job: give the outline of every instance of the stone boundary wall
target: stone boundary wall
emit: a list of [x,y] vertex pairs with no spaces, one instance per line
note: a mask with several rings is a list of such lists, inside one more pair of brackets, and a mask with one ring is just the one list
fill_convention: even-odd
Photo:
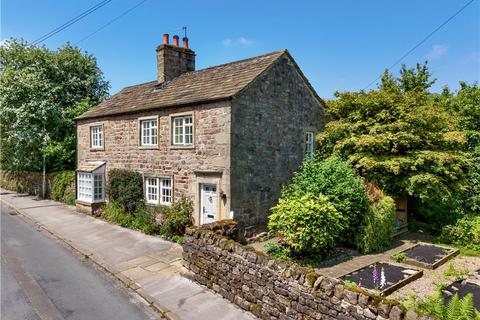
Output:
[[[42,192],[42,184],[43,176],[41,172],[17,171],[12,171],[0,170],[0,183],[1,187],[5,189],[10,190],[21,193],[27,193],[30,195],[41,196]],[[49,197],[52,186],[53,178],[52,174],[48,173],[46,176],[46,181],[47,197]]]
[[262,319],[279,319],[283,320],[304,319],[388,319],[397,320],[405,318],[405,310],[398,302],[373,296],[360,289],[348,289],[339,280],[318,274],[311,269],[303,268],[294,263],[277,261],[233,240],[239,235],[234,221],[223,221],[209,225],[205,225],[200,228],[188,228],[183,247],[184,266],[193,272],[194,280],[220,294],[225,298]]

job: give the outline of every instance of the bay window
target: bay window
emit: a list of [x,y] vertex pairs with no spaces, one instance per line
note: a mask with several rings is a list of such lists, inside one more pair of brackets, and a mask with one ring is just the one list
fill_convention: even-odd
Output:
[[104,173],[77,172],[77,180],[78,200],[90,203],[100,202],[104,202]]

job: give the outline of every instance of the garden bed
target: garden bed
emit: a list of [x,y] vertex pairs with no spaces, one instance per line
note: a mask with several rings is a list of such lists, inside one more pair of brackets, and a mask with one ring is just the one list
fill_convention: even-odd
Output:
[[442,294],[446,304],[449,302],[455,294],[458,294],[459,298],[463,298],[470,293],[473,295],[473,304],[476,309],[480,312],[480,285],[467,281],[463,280],[464,281],[460,281],[462,280],[454,282],[442,290]]
[[[410,248],[405,250],[400,253],[404,255],[405,259],[401,261],[396,261],[411,265],[428,269],[435,269],[454,257],[459,254],[459,250],[452,248],[429,244],[420,243]],[[396,256],[398,257],[398,253]]]
[[364,267],[340,277],[343,281],[353,282],[360,288],[377,291],[380,295],[385,296],[390,294],[396,290],[421,277],[424,271],[409,268],[385,262],[378,262]]

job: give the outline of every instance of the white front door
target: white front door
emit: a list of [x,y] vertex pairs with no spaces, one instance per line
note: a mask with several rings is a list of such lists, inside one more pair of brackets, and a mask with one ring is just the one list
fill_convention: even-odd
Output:
[[210,223],[217,221],[217,186],[209,184],[201,184],[201,193],[200,206],[201,224],[205,224]]

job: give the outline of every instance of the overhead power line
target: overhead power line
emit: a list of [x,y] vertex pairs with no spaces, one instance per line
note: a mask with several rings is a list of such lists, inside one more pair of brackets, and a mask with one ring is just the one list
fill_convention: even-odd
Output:
[[[388,68],[387,67],[387,71],[389,71],[420,46],[425,42],[438,31],[447,24],[465,9],[472,3],[476,0],[470,0],[462,7],[436,28],[418,43],[403,55],[397,60]],[[379,75],[376,79],[369,83],[363,90],[367,89],[373,84],[380,79],[382,75]]]
[[149,0],[143,0],[141,1],[132,7],[131,7],[125,11],[97,29],[91,33],[84,37],[78,41],[73,44],[76,45],[77,45],[87,39],[99,32],[108,26],[121,18],[141,5],[147,1]]
[[32,42],[32,44],[36,45],[46,40],[65,29],[84,18],[107,4],[113,0],[103,0],[92,7],[83,12],[79,15],[71,19],[60,26],[56,28],[44,35]]

